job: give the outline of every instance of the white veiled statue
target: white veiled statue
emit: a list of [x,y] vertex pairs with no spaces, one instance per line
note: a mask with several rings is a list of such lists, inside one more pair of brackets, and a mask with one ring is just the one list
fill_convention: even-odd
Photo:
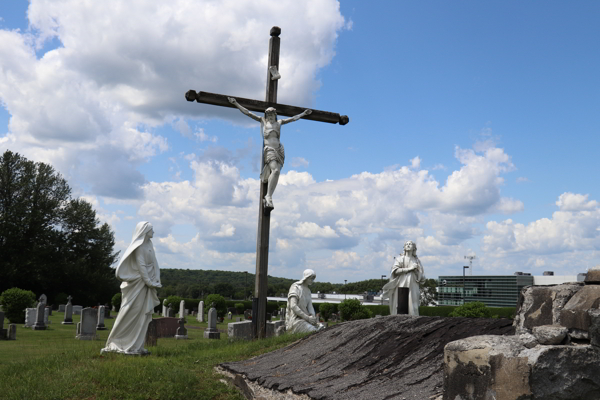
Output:
[[390,280],[383,288],[382,298],[389,298],[390,315],[397,315],[398,297],[398,293],[397,288],[404,287],[409,289],[409,315],[419,316],[420,294],[419,283],[425,279],[424,269],[416,254],[417,248],[415,243],[411,241],[407,241],[404,246],[404,254],[397,258],[392,268],[390,276]]
[[149,323],[152,319],[153,309],[160,304],[156,289],[161,287],[159,267],[151,240],[154,234],[152,225],[148,222],[142,221],[137,224],[131,243],[125,252],[116,269],[116,277],[122,282],[121,286],[122,296],[121,306],[105,347],[100,352],[115,352],[127,354],[145,354],[150,353],[143,347]]
[[308,286],[312,284],[316,277],[316,273],[310,269],[306,269],[303,274],[303,279],[292,284],[289,289],[286,316],[286,332],[293,333],[310,332],[319,330],[324,328],[324,325],[320,324],[316,316],[314,308],[312,304],[311,296],[311,292]]

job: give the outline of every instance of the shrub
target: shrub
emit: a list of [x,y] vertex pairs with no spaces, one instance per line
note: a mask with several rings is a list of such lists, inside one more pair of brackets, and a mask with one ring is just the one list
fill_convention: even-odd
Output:
[[11,323],[25,323],[25,308],[32,307],[36,299],[34,293],[30,291],[17,288],[12,288],[4,291],[0,296],[0,303],[2,304],[5,315]]
[[372,314],[370,310],[363,306],[359,300],[355,299],[346,299],[339,304],[338,308],[340,312],[340,315],[343,321],[347,321],[354,320],[371,318]]
[[484,303],[480,302],[471,302],[462,305],[458,307],[448,315],[451,317],[459,317],[482,318],[491,318],[492,314],[490,308],[486,307]]
[[333,312],[334,306],[332,303],[319,303],[319,311],[320,315],[326,323],[328,321],[330,317]]
[[175,313],[179,312],[179,309],[181,300],[183,300],[181,297],[173,295],[167,297],[167,308],[169,305],[170,304]]
[[239,315],[243,314],[245,309],[245,308],[243,303],[235,303],[236,313]]
[[211,294],[206,297],[204,301],[205,301],[205,306],[209,310],[212,303],[215,303],[215,307],[217,311],[217,316],[222,318],[226,315],[227,311],[227,304],[225,299],[223,296],[216,294]]
[[115,307],[116,311],[119,311],[122,300],[122,294],[120,293],[118,293],[114,295],[111,300],[111,304]]

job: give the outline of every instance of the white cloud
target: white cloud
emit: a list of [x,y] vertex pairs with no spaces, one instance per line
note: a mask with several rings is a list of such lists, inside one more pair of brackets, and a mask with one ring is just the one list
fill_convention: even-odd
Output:
[[306,168],[309,166],[309,162],[305,159],[301,157],[293,157],[290,164],[293,168],[302,167]]
[[596,200],[592,200],[588,201],[588,195],[576,194],[568,192],[565,192],[558,197],[560,198],[556,201],[556,205],[560,208],[561,211],[576,211],[593,210],[597,209],[599,204]]

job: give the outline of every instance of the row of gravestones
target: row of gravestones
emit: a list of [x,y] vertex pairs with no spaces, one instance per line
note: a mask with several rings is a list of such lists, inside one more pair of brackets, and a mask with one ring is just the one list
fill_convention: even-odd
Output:
[[8,328],[4,328],[4,312],[0,310],[0,340],[16,340],[16,324],[10,324],[9,323]]

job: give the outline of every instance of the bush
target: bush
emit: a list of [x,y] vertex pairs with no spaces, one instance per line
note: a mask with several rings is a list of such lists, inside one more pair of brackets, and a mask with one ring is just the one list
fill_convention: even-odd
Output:
[[331,315],[334,311],[334,305],[331,303],[319,303],[319,311],[320,315],[326,323],[328,321]]
[[17,288],[12,288],[4,291],[0,296],[0,303],[2,304],[5,315],[11,323],[25,323],[25,309],[33,306],[36,299],[35,294],[30,291]]
[[458,307],[448,315],[451,317],[459,317],[482,318],[491,318],[492,314],[490,308],[486,307],[484,303],[480,302],[471,302],[462,305]]
[[111,300],[111,304],[115,307],[116,311],[119,311],[122,300],[122,294],[120,293],[118,293],[114,295]]
[[234,308],[235,306],[237,315],[240,315],[244,313],[245,308],[243,303],[235,303]]
[[378,315],[385,316],[390,315],[389,305],[366,305],[368,306],[363,306],[371,311],[372,315]]
[[217,316],[222,318],[226,315],[227,311],[227,304],[225,299],[223,296],[216,294],[211,294],[206,297],[204,301],[205,302],[205,306],[210,311],[211,304],[215,302],[215,307],[217,311]]
[[338,308],[340,312],[341,320],[346,321],[371,318],[372,316],[372,312],[364,306],[363,306],[359,300],[355,299],[346,299],[339,304]]
[[173,295],[167,297],[167,309],[169,305],[170,304],[175,313],[178,313],[179,311],[180,304],[181,300],[184,300],[182,298],[178,296]]

